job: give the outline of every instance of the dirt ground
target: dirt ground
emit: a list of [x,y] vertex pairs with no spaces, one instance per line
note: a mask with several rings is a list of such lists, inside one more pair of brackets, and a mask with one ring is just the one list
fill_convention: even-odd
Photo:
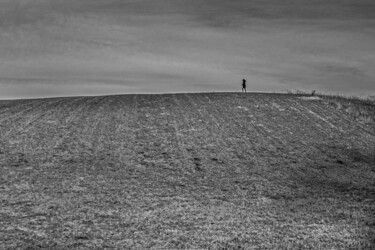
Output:
[[301,98],[297,95],[249,93],[202,93],[197,94],[131,95],[0,101],[0,249],[270,249],[375,249],[375,105],[320,98]]

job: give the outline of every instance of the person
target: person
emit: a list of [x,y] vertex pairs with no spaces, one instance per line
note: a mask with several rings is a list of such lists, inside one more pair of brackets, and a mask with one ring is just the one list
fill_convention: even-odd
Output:
[[242,81],[242,92],[245,92],[246,94],[246,81],[244,78]]

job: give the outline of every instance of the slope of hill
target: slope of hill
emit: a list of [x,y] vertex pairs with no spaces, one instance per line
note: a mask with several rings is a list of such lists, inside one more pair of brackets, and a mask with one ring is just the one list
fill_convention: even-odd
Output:
[[0,101],[0,248],[56,249],[151,248],[175,249],[179,248],[208,249],[346,249],[350,247],[365,249],[375,248],[375,107],[370,105],[352,104],[347,100],[328,100],[323,97],[311,98],[281,94],[202,93],[196,94],[133,95]]

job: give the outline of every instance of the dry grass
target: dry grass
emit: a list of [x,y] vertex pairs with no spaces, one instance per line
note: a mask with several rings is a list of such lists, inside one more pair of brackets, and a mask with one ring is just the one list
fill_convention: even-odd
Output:
[[[257,249],[373,249],[375,245],[375,128],[370,122],[355,118],[343,103],[340,108],[324,96],[317,100],[303,100],[294,95],[271,94],[203,93],[201,94],[135,95],[24,100],[0,102],[0,249]],[[366,106],[372,113],[374,106]]]
[[332,106],[338,109],[343,109],[344,111],[355,119],[366,123],[372,125],[375,121],[375,99],[372,97],[348,96],[337,94],[322,93],[316,92],[313,96],[311,92],[300,90],[292,91],[288,90],[287,92],[288,94],[300,96],[302,98],[315,99],[320,98],[327,102]]

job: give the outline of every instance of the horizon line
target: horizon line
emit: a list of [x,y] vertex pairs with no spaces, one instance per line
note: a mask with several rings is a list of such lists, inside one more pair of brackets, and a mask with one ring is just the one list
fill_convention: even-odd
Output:
[[[198,94],[271,94],[294,95],[311,95],[311,91],[303,90],[285,90],[283,91],[268,92],[264,91],[249,91],[245,93],[238,91],[223,91],[201,92],[176,92],[154,93],[125,93],[113,94],[91,95],[80,95],[58,96],[39,97],[21,98],[23,97],[17,98],[0,98],[0,101],[6,101],[29,100],[41,100],[46,99],[69,98],[94,97],[104,97],[127,96],[147,96],[154,95],[152,96],[171,95]],[[329,96],[349,98],[370,99],[375,99],[375,93],[366,96],[350,95],[346,95],[341,93],[323,92],[316,91],[314,95],[317,96]]]

